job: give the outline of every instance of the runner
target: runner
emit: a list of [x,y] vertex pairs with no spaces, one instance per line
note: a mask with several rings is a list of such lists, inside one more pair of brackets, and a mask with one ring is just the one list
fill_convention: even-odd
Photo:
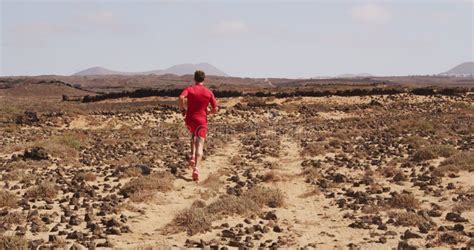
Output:
[[[197,70],[194,75],[195,84],[184,89],[179,98],[179,107],[185,119],[185,123],[191,134],[191,154],[189,157],[189,165],[193,170],[192,176],[194,181],[199,181],[199,170],[198,166],[203,154],[203,147],[207,132],[207,115],[217,113],[217,102],[212,92],[204,86],[205,74],[203,71]],[[185,107],[185,99],[187,99],[187,110]],[[209,110],[209,103],[211,107]]]

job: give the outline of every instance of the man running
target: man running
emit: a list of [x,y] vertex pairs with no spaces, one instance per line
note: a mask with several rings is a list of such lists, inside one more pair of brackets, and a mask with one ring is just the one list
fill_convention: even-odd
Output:
[[[179,107],[185,119],[185,123],[191,134],[191,154],[189,158],[189,165],[193,170],[192,176],[194,181],[199,181],[199,170],[198,166],[203,154],[203,147],[207,132],[207,114],[213,114],[217,112],[217,102],[212,91],[203,86],[205,78],[205,74],[203,71],[197,70],[194,75],[195,84],[184,89],[179,97]],[[185,107],[185,99],[187,99],[187,110]],[[211,109],[209,109],[209,104],[211,105]]]

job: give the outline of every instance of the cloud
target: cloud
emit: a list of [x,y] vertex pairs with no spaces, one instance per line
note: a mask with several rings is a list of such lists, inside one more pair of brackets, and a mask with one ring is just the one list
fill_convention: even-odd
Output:
[[358,7],[353,8],[351,13],[353,18],[354,19],[358,21],[369,23],[384,23],[390,20],[391,16],[390,11],[386,8],[382,6],[374,4],[364,4],[366,5],[356,6]]
[[92,11],[70,16],[60,20],[33,20],[12,25],[5,28],[6,39],[2,39],[2,46],[15,47],[43,47],[63,38],[74,36],[79,37],[85,35],[128,35],[135,34],[139,29],[128,23],[112,12],[104,10],[102,11]]
[[247,24],[243,21],[239,20],[224,20],[226,21],[221,21],[214,25],[212,29],[212,33],[217,36],[222,37],[234,37],[239,36],[247,32],[248,28]]
[[101,26],[105,26],[114,25],[118,24],[118,19],[115,14],[109,11],[99,11],[97,12],[89,13],[85,15],[82,16],[79,21],[83,21],[81,22],[84,23]]

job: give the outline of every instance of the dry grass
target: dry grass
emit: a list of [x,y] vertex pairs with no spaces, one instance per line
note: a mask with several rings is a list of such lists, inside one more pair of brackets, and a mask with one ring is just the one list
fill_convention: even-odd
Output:
[[240,196],[226,195],[222,196],[217,200],[206,206],[205,203],[201,202],[193,203],[193,206],[178,213],[173,220],[171,224],[167,225],[164,229],[165,233],[173,233],[181,231],[186,231],[190,235],[209,231],[212,227],[212,221],[222,218],[223,216],[242,215],[246,215],[259,212],[264,206],[275,207],[281,207],[284,203],[284,195],[280,190],[261,187],[255,187],[248,190]]
[[158,192],[166,192],[172,190],[173,186],[174,177],[170,173],[166,172],[160,172],[145,176],[144,176],[133,179],[122,187],[119,193],[125,196],[123,197],[129,198],[133,201],[137,202],[141,202],[146,200],[153,196],[153,193]]
[[9,236],[3,235],[1,236],[0,237],[0,249],[10,249],[12,250],[28,249],[28,244],[27,240],[22,237],[16,236]]
[[8,225],[14,224],[18,225],[24,222],[25,220],[25,216],[19,212],[10,212],[4,216],[0,216],[0,221]]
[[435,174],[439,175],[443,175],[446,172],[458,172],[462,170],[467,171],[474,171],[474,151],[462,151],[451,156],[441,163],[441,165],[435,170]]
[[413,155],[413,160],[418,162],[428,160],[434,159],[438,157],[449,157],[457,153],[457,151],[453,146],[449,145],[429,145],[431,146],[422,147],[417,150]]
[[18,197],[14,194],[7,191],[2,191],[4,190],[0,191],[0,207],[8,207],[13,208],[17,207],[18,199]]
[[74,159],[78,157],[80,149],[88,145],[89,141],[88,136],[84,134],[78,132],[72,133],[66,133],[62,135],[54,136],[46,140],[43,138],[38,138],[38,141],[30,146],[39,146],[45,148],[48,153],[55,157],[58,157],[69,162]]
[[13,169],[12,171],[6,172],[2,174],[2,180],[5,181],[17,181],[21,179],[25,175],[25,171],[20,169]]
[[33,187],[26,191],[25,196],[25,197],[30,198],[38,199],[39,198],[54,198],[58,195],[57,189],[53,184],[47,183],[43,183]]
[[426,221],[422,216],[412,212],[389,211],[388,215],[395,220],[395,225],[400,226],[417,226]]
[[199,208],[189,208],[191,209],[186,209],[178,213],[173,220],[173,224],[180,228],[185,228],[189,235],[193,235],[197,233],[203,233],[209,231],[212,227],[212,220],[208,213],[205,209]]
[[400,208],[411,209],[415,209],[419,207],[420,203],[416,197],[412,194],[404,193],[400,194],[397,194],[391,197],[388,203],[391,207]]

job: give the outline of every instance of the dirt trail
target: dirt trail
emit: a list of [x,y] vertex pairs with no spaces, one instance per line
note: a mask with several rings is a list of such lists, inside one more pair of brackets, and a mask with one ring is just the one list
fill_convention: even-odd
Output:
[[381,249],[381,245],[377,243],[364,243],[362,239],[367,236],[364,230],[354,229],[347,226],[352,222],[343,218],[345,212],[338,209],[335,205],[331,204],[331,199],[327,198],[321,193],[313,193],[315,187],[306,183],[306,178],[302,173],[301,163],[303,159],[299,154],[300,150],[296,142],[289,138],[282,139],[282,157],[275,159],[282,165],[278,169],[278,173],[283,177],[281,181],[273,182],[267,185],[283,190],[286,196],[286,206],[284,207],[275,209],[280,224],[285,229],[284,234],[287,239],[289,246],[300,247],[308,246],[319,248],[330,249],[342,247],[343,248],[347,247],[347,242],[351,242],[368,249]]
[[204,183],[209,175],[225,168],[233,154],[232,152],[238,152],[238,142],[232,141],[227,144],[218,152],[210,156],[202,162],[200,173],[200,182],[196,184],[191,181],[191,169],[189,175],[182,178],[177,178],[174,183],[174,187],[173,191],[166,193],[157,193],[155,199],[149,203],[133,204],[133,206],[143,210],[145,214],[127,211],[127,215],[129,215],[131,220],[130,227],[133,233],[124,236],[113,237],[114,246],[118,248],[155,247],[163,247],[182,246],[187,239],[196,239],[211,238],[215,235],[196,235],[193,237],[188,236],[185,232],[171,235],[162,235],[161,229],[171,222],[177,212],[191,206],[194,201],[206,196],[210,189]]

